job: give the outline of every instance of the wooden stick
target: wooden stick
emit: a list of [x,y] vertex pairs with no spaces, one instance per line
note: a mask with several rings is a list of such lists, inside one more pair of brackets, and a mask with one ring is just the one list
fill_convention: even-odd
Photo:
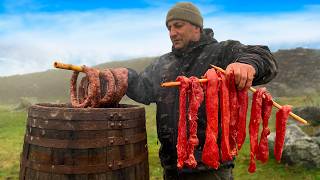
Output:
[[[178,82],[164,82],[166,83],[162,83],[161,86],[162,87],[171,87],[178,86],[182,83]],[[201,83],[204,83],[208,81],[207,79],[199,79],[200,84]]]
[[66,64],[62,63],[55,61],[57,62],[53,62],[55,63],[53,64],[55,68],[70,70],[81,72],[83,72],[83,68],[80,66],[73,65],[71,64]]
[[[301,123],[306,124],[310,124],[307,121],[295,114],[291,112],[288,114],[293,118]],[[283,108],[282,107],[281,105],[276,102],[272,100],[273,104],[273,106],[274,106],[279,109]],[[225,73],[225,69],[224,71],[222,68],[212,65],[211,65],[213,68],[224,73]],[[249,91],[256,92],[256,89],[252,87],[248,88],[251,90]]]

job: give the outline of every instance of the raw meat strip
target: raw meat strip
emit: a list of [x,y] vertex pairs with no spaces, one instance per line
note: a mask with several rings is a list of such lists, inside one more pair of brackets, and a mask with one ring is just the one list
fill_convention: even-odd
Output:
[[179,115],[178,129],[177,146],[176,144],[177,152],[177,166],[180,170],[184,165],[184,162],[187,158],[187,135],[186,116],[186,104],[187,92],[189,88],[190,82],[190,81],[187,77],[183,76],[178,76],[176,80],[180,82],[181,84],[179,87],[179,110],[180,114]]
[[197,123],[198,119],[197,114],[198,114],[198,110],[204,98],[204,93],[198,78],[194,76],[193,76],[188,79],[191,81],[189,99],[188,121],[189,123],[189,136],[187,152],[188,152],[188,158],[185,162],[187,166],[191,168],[195,168],[197,164],[197,162],[195,159],[194,155],[194,151],[195,147],[199,144],[199,141],[197,137]]
[[291,111],[291,106],[287,105],[283,106],[282,107],[276,114],[276,133],[274,151],[275,158],[279,163],[281,160],[281,159],[283,148],[285,138],[286,126],[287,121],[289,114]]
[[206,138],[202,154],[202,161],[207,165],[215,169],[218,169],[220,163],[219,162],[219,148],[217,144],[218,132],[218,101],[219,99],[218,94],[218,90],[219,86],[218,77],[215,70],[212,68],[213,69],[209,69],[206,73],[204,77],[208,79],[208,81],[206,85],[206,115],[207,119],[206,126]]

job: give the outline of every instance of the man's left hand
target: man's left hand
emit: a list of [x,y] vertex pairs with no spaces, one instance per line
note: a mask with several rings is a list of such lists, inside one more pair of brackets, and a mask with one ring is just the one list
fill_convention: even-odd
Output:
[[226,69],[226,74],[228,78],[233,72],[235,77],[235,81],[238,90],[242,90],[243,88],[248,89],[252,86],[252,82],[254,78],[254,76],[256,72],[254,67],[248,64],[240,63],[231,63],[233,64],[229,64]]

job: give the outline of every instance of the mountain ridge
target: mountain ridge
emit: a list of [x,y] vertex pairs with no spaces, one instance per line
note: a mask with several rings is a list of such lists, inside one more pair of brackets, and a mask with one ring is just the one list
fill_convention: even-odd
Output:
[[[311,49],[297,48],[295,49],[279,50],[273,53],[279,65],[279,72],[276,78],[265,86],[269,89],[273,96],[295,96],[303,94],[314,93],[320,91],[320,67],[320,54],[320,49]],[[71,77],[72,71],[60,70],[55,70],[51,69],[44,72],[31,73],[29,74],[0,77],[0,104],[10,104],[19,102],[21,97],[34,97],[41,101],[51,101],[49,102],[61,101],[66,102],[69,98],[69,81]],[[139,72],[158,57],[148,57],[144,58],[138,58],[130,60],[118,61],[103,63],[93,67],[101,69],[108,67],[110,68],[119,67],[125,67],[134,69]]]

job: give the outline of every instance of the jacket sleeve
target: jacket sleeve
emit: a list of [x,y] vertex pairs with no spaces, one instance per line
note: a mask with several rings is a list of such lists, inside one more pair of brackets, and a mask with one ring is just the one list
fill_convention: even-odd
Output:
[[222,54],[222,60],[225,64],[224,68],[231,63],[238,62],[252,65],[255,68],[256,72],[253,82],[253,85],[257,85],[264,84],[272,80],[276,75],[278,71],[278,66],[276,61],[267,46],[255,45],[244,45],[237,41],[229,40],[227,41],[221,42],[223,47]]
[[129,68],[128,69],[128,86],[126,95],[130,98],[140,103],[146,104],[147,105],[153,102],[155,102],[154,84],[154,65],[150,64],[147,68],[139,74],[134,70]]

